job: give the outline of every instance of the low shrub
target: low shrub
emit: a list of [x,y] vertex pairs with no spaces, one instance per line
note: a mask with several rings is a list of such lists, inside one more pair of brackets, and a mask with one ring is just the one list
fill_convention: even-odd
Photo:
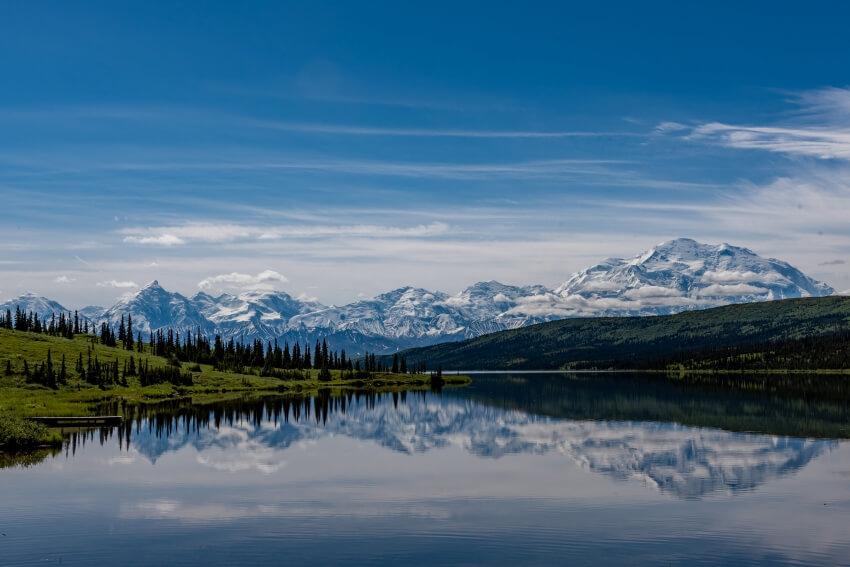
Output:
[[4,415],[0,414],[0,448],[5,449],[18,449],[30,447],[42,444],[47,437],[47,429],[44,425],[28,420],[23,419],[6,414]]

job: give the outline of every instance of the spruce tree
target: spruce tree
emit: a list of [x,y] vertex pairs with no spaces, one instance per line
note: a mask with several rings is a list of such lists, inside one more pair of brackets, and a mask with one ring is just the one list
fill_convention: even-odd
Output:
[[133,350],[134,342],[132,323],[132,317],[129,313],[128,315],[126,333],[126,341],[124,346],[126,350]]
[[64,353],[62,355],[59,375],[58,382],[61,386],[67,384],[67,378],[66,361]]

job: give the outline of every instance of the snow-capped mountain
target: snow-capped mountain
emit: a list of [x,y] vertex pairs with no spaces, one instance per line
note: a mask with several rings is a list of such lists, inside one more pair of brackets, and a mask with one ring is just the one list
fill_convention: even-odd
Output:
[[[519,287],[492,281],[477,283],[454,295],[412,287],[404,287],[342,306],[327,306],[278,291],[247,291],[237,295],[224,294],[215,296],[200,292],[191,297],[167,291],[155,281],[109,308],[86,307],[80,312],[95,322],[104,321],[117,325],[123,315],[133,315],[134,330],[144,332],[171,327],[181,331],[189,329],[245,340],[313,341],[325,337],[336,348],[344,348],[351,353],[370,351],[382,353],[409,347],[463,339],[565,317],[656,315],[737,303],[833,294],[834,290],[826,284],[815,281],[784,261],[763,258],[750,250],[726,244],[709,245],[683,238],[664,242],[630,259],[611,258],[577,273],[553,290],[539,285]],[[55,302],[30,294],[2,304],[14,310],[15,304],[44,316],[66,309]]]
[[38,315],[41,320],[49,320],[54,313],[58,317],[60,313],[66,313],[73,312],[57,302],[31,293],[27,293],[0,304],[0,311],[5,315],[7,309],[13,316],[17,307],[26,312],[32,312]]
[[253,290],[236,295],[224,294],[214,297],[200,291],[190,299],[224,337],[246,336],[251,337],[276,338],[285,335],[295,317],[328,309],[324,305],[313,301],[297,299],[283,292],[277,291]]
[[306,329],[312,331],[320,329],[333,329],[337,331],[356,331],[367,336],[377,336],[393,338],[447,336],[462,333],[463,328],[455,318],[456,312],[443,304],[450,297],[445,293],[429,291],[421,288],[403,287],[377,296],[371,299],[363,300],[340,307],[330,307],[320,311],[298,316],[292,319],[290,323],[292,327]]
[[545,294],[549,291],[544,286],[536,285],[520,287],[503,284],[496,281],[478,282],[446,300],[446,304],[455,309],[465,320],[465,339],[492,332],[519,327],[543,321],[546,319],[518,314],[511,314],[511,310],[521,303],[524,299]]
[[97,306],[88,306],[79,310],[79,314],[84,317],[92,321],[97,321],[102,319],[104,314],[107,310],[107,307]]
[[759,256],[751,250],[726,244],[714,245],[702,244],[691,239],[682,238],[662,243],[630,259],[611,258],[577,273],[552,292],[529,298],[508,313],[547,317],[659,315],[729,304],[792,298],[825,296],[835,292],[832,288],[807,276],[786,262]]
[[134,294],[123,297],[115,305],[104,312],[101,319],[116,327],[124,316],[132,316],[133,330],[146,334],[153,330],[171,327],[178,330],[199,329],[205,333],[215,332],[215,327],[201,312],[195,303],[181,294],[167,291],[155,280]]

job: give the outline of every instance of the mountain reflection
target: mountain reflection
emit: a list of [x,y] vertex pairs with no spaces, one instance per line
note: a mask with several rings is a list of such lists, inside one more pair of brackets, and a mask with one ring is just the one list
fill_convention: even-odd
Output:
[[[455,447],[482,458],[496,459],[509,455],[559,454],[592,471],[620,480],[638,481],[680,498],[693,498],[716,493],[735,493],[751,490],[771,480],[791,474],[838,445],[835,441],[736,432],[664,422],[561,419],[482,403],[469,398],[417,393],[322,395],[313,398],[264,400],[209,407],[188,406],[131,408],[136,417],[114,432],[104,431],[101,435],[119,434],[122,446],[131,447],[153,463],[168,453],[191,447],[198,453],[198,462],[218,470],[272,473],[285,466],[289,447],[335,435],[372,442],[397,453],[413,454]],[[85,438],[74,436],[71,441],[74,446]]]

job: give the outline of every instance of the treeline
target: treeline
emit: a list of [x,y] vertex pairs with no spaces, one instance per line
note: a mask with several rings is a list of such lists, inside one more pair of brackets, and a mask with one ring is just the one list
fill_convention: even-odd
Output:
[[[409,364],[405,356],[382,357],[367,352],[362,358],[353,358],[343,349],[338,351],[330,348],[326,340],[316,340],[315,345],[283,342],[255,340],[247,344],[233,339],[225,340],[218,334],[212,340],[199,330],[181,333],[170,328],[151,331],[145,341],[141,332],[134,331],[132,316],[122,316],[116,330],[106,321],[98,327],[76,312],[51,316],[49,321],[42,320],[36,312],[24,312],[17,306],[14,315],[8,308],[5,315],[0,315],[0,327],[28,332],[42,333],[72,339],[78,334],[88,335],[105,346],[151,354],[179,362],[210,365],[221,372],[252,373],[255,368],[260,375],[288,379],[309,379],[308,370],[319,370],[319,380],[331,380],[331,371],[339,371],[344,378],[365,378],[377,373],[425,373],[425,362]],[[119,375],[137,375],[130,368],[130,374],[110,368],[96,358],[79,371],[81,378],[90,383],[107,385],[120,383]],[[149,369],[153,380],[172,381],[158,375],[158,370]],[[162,371],[176,380],[185,382],[186,376],[178,376]]]
[[[73,371],[81,381],[103,388],[111,386],[129,386],[128,377],[138,376],[141,387],[164,383],[170,383],[176,385],[189,386],[193,385],[193,373],[182,371],[179,362],[175,361],[164,367],[150,367],[149,361],[140,357],[137,363],[135,357],[129,357],[120,367],[118,359],[102,361],[90,346],[86,358],[80,352]],[[52,352],[49,348],[45,361],[30,364],[28,360],[23,361],[20,371],[28,384],[37,384],[55,389],[67,384],[71,374],[67,367],[64,353],[58,365],[54,364]],[[7,360],[4,372],[5,376],[13,376],[16,372],[11,360]]]
[[[211,340],[199,330],[182,334],[172,329],[150,332],[148,343],[152,354],[185,362],[211,365],[217,370],[229,372],[246,373],[251,369],[258,369],[260,375],[288,379],[303,377],[306,370],[314,369],[319,371],[319,379],[330,379],[330,370],[340,371],[346,377],[362,378],[375,373],[409,373],[425,371],[423,364],[408,367],[406,360],[396,355],[390,365],[373,353],[367,353],[361,358],[351,358],[344,349],[338,351],[330,348],[326,339],[316,340],[315,345],[284,342],[255,340],[249,343],[238,342],[233,337],[226,341],[218,334]],[[136,341],[140,351],[143,347],[140,336]]]
[[682,352],[675,356],[660,358],[657,364],[661,367],[679,367],[695,370],[724,371],[745,371],[782,369],[789,370],[850,369],[850,331],[840,331],[829,334],[799,338],[778,339],[717,348],[704,348],[694,352]]
[[51,317],[49,321],[40,319],[39,315],[31,311],[26,312],[17,307],[13,315],[10,309],[6,309],[5,314],[0,313],[0,328],[28,332],[40,333],[72,339],[75,334],[89,333],[89,324],[87,319],[81,318],[77,312],[66,314],[62,311],[57,319],[55,312]]

